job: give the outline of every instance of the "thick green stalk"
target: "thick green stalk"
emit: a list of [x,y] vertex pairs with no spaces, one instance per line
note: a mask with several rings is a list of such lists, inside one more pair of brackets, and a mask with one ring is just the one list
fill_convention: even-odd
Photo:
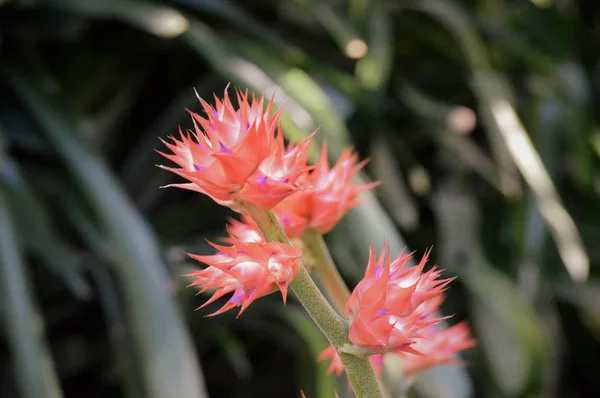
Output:
[[325,288],[326,293],[339,313],[344,314],[346,304],[350,295],[350,291],[340,275],[321,234],[313,228],[305,232],[302,236],[302,241],[313,257],[315,261],[314,273]]
[[[348,336],[349,325],[331,306],[314,283],[302,264],[298,275],[290,285],[293,291],[308,313],[338,352],[349,379],[358,398],[382,398],[378,382],[369,361],[346,353],[340,352],[339,348],[350,343]],[[276,217],[272,211],[265,211],[249,203],[243,203],[242,206],[245,212],[254,219],[267,241],[291,244]]]

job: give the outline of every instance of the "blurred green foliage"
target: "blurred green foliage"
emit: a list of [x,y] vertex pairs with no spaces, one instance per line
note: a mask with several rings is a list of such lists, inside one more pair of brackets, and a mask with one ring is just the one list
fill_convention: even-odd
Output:
[[466,368],[438,367],[422,375],[412,394],[422,397],[586,397],[600,390],[600,270],[600,126],[597,118],[600,89],[600,3],[581,0],[263,0],[6,0],[0,1],[0,318],[0,397],[293,397],[303,389],[309,397],[332,397],[334,389],[345,392],[345,382],[325,375],[326,364],[314,362],[326,341],[294,299],[284,308],[275,296],[259,300],[238,320],[233,313],[205,319],[206,310],[193,311],[201,302],[181,276],[194,267],[183,252],[209,252],[204,240],[222,237],[228,212],[198,194],[157,188],[176,177],[157,169],[159,139],[190,125],[184,108],[199,111],[192,87],[205,99],[222,92],[227,83],[286,99],[283,126],[289,139],[298,140],[319,127],[318,140],[327,139],[333,160],[348,144],[372,161],[362,179],[379,179],[384,183],[326,237],[342,273],[351,287],[360,278],[371,242],[378,247],[387,238],[396,254],[406,245],[420,253],[432,245],[434,260],[458,278],[450,290],[444,312],[469,321],[480,344],[462,356],[471,364]]

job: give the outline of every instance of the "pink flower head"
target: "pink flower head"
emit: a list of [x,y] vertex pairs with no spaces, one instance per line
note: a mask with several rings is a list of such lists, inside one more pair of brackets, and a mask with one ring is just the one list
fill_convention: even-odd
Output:
[[342,218],[350,209],[362,203],[356,199],[359,194],[376,186],[378,182],[360,186],[353,185],[351,181],[358,171],[364,167],[367,161],[357,162],[358,158],[349,148],[344,151],[335,165],[330,168],[327,156],[327,146],[324,142],[319,161],[311,172],[303,175],[296,183],[303,188],[283,200],[274,210],[286,232],[290,238],[299,237],[307,229],[315,229],[322,234],[329,232]]
[[273,105],[273,99],[264,107],[264,97],[248,99],[248,93],[236,90],[238,108],[233,106],[226,90],[222,102],[215,96],[216,107],[212,106],[199,97],[207,118],[190,111],[194,125],[194,131],[180,132],[180,139],[171,137],[171,142],[164,142],[172,154],[159,153],[177,164],[179,168],[159,166],[175,173],[188,180],[188,183],[169,185],[199,192],[209,196],[218,203],[239,211],[235,201],[250,202],[264,210],[271,209],[283,199],[298,189],[295,183],[298,177],[310,169],[306,164],[311,136],[289,150],[286,150],[281,129],[278,125],[281,109],[271,116]]
[[207,268],[193,272],[187,276],[192,277],[195,281],[189,286],[197,286],[201,288],[200,293],[212,288],[216,289],[214,294],[201,308],[229,293],[233,293],[229,301],[220,309],[211,315],[217,315],[235,307],[241,307],[240,314],[256,299],[279,289],[285,304],[289,285],[298,274],[300,265],[301,251],[289,245],[276,242],[267,243],[261,242],[243,242],[230,235],[232,246],[224,246],[212,244],[219,252],[214,255],[205,256],[189,254],[191,257],[208,265]]
[[422,338],[416,340],[413,348],[423,355],[413,355],[405,353],[400,354],[403,360],[403,367],[405,374],[414,374],[425,370],[438,364],[463,365],[462,361],[452,358],[459,352],[474,347],[476,344],[475,340],[471,339],[469,329],[465,321],[446,329],[442,329],[435,325],[430,326],[421,332]]
[[[384,356],[391,355],[399,355],[402,359],[403,373],[407,376],[411,376],[435,366],[443,364],[462,366],[464,362],[455,358],[456,354],[464,350],[474,347],[477,343],[470,336],[469,329],[465,321],[444,330],[436,325],[429,326],[414,343],[413,348],[420,353],[416,355],[404,352],[396,353],[377,354],[369,357],[371,363],[376,374],[380,375],[383,367]],[[344,372],[344,367],[338,354],[333,346],[330,346],[318,356],[318,361],[332,360],[326,374],[330,374],[334,373],[339,376]]]
[[420,335],[421,329],[437,323],[443,319],[430,316],[439,306],[440,300],[430,301],[443,293],[446,286],[452,279],[438,279],[441,273],[435,267],[427,272],[423,273],[424,266],[428,258],[428,251],[416,267],[406,267],[412,255],[405,255],[403,251],[395,260],[390,261],[389,247],[384,247],[377,260],[372,246],[365,276],[355,288],[346,306],[346,315],[352,319],[349,335],[350,341],[355,345],[369,350],[372,354],[390,352],[406,352],[417,353],[412,346]]

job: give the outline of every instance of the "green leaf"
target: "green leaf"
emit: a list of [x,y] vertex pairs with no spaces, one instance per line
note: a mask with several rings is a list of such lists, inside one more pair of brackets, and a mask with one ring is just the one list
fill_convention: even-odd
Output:
[[323,398],[333,397],[336,390],[335,378],[325,374],[330,363],[324,362],[317,362],[317,358],[321,351],[327,348],[329,344],[327,340],[319,329],[306,313],[306,312],[296,307],[288,306],[285,311],[278,312],[292,325],[304,340],[310,351],[310,360],[315,361],[316,372],[315,376],[316,390],[314,395],[309,395],[309,390],[305,387],[303,387],[308,396]]
[[579,315],[583,323],[598,342],[600,339],[600,308],[597,303],[600,303],[600,281],[596,280],[591,280],[584,284],[560,283],[554,286],[554,290],[559,298],[576,306],[579,310]]
[[26,249],[31,251],[34,255],[42,260],[58,277],[62,279],[77,297],[83,299],[89,298],[91,293],[90,287],[82,274],[82,256],[58,238],[57,232],[53,230],[46,209],[33,190],[23,178],[15,162],[8,158],[2,167],[3,172],[0,176],[0,180],[6,189],[5,193],[12,213],[15,217],[18,233]]
[[470,302],[474,315],[474,320],[478,338],[490,364],[493,375],[502,391],[509,396],[518,396],[533,381],[537,381],[543,373],[548,343],[545,337],[540,319],[531,306],[524,298],[516,285],[504,275],[485,263],[473,264],[468,271],[460,275],[472,294]]
[[470,294],[468,303],[472,311],[476,334],[490,367],[491,373],[500,390],[509,396],[517,396],[532,384],[537,386],[548,360],[548,342],[544,333],[541,319],[513,281],[492,266],[483,251],[479,236],[479,216],[474,199],[468,194],[464,185],[459,183],[458,178],[448,178],[439,184],[434,200],[440,240],[438,251],[444,267],[458,274],[458,278],[466,287]]
[[367,23],[368,34],[367,39],[368,51],[367,55],[357,61],[355,73],[362,86],[371,91],[383,92],[388,85],[393,65],[393,37],[392,24],[389,12],[385,8],[382,1],[376,0],[372,4]]
[[564,207],[556,189],[538,153],[533,145],[512,104],[511,86],[504,77],[494,71],[490,63],[483,42],[472,26],[465,12],[452,1],[428,0],[409,1],[409,8],[428,14],[435,18],[451,32],[468,62],[471,69],[471,84],[473,93],[477,96],[481,110],[483,122],[501,174],[506,173],[508,180],[514,179],[515,165],[533,192],[541,212],[553,237],[566,269],[574,280],[585,280],[589,273],[589,259],[574,221]]
[[112,18],[119,19],[157,36],[166,38],[177,37],[187,30],[189,26],[187,19],[178,11],[170,7],[165,6],[148,2],[131,0],[105,0],[101,1],[91,0],[81,0],[77,1],[65,0],[41,0],[45,3],[60,9],[72,11],[93,17]]
[[4,190],[0,189],[0,300],[6,319],[6,327],[18,389],[23,398],[59,398],[63,396],[60,385],[50,353],[44,335],[44,325],[41,313],[37,309],[31,291],[15,227],[12,223],[12,215],[6,203]]
[[13,90],[40,126],[55,149],[61,156],[89,200],[102,223],[117,256],[115,268],[126,299],[128,324],[135,343],[136,352],[143,364],[146,389],[150,397],[206,397],[200,370],[191,341],[174,301],[167,292],[168,277],[154,237],[146,223],[123,192],[118,183],[104,163],[77,140],[73,123],[65,118],[55,102],[48,98],[13,68],[6,73]]
[[98,293],[107,323],[109,339],[111,343],[113,354],[116,360],[115,367],[116,375],[120,378],[124,391],[124,395],[128,398],[140,398],[146,396],[143,391],[143,384],[141,378],[141,370],[132,347],[133,338],[128,331],[126,325],[126,321],[122,303],[120,302],[116,284],[109,272],[102,264],[95,264],[91,268],[93,277],[98,288]]

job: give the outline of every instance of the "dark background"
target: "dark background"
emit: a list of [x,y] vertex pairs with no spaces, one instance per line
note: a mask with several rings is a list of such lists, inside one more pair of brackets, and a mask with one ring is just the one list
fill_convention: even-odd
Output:
[[465,368],[440,367],[422,376],[412,394],[423,397],[588,397],[600,390],[600,243],[600,127],[598,118],[600,86],[600,3],[592,0],[388,0],[195,0],[161,1],[91,0],[2,0],[0,8],[0,397],[201,397],[204,389],[212,397],[294,397],[303,389],[309,397],[332,397],[335,387],[343,394],[346,382],[325,376],[326,365],[314,361],[327,342],[292,297],[285,308],[276,294],[256,301],[238,320],[234,312],[211,318],[202,317],[219,305],[194,311],[207,297],[195,297],[182,275],[199,265],[187,260],[184,252],[211,253],[205,241],[223,236],[227,211],[199,194],[158,187],[179,179],[153,165],[164,162],[154,150],[162,147],[158,139],[192,125],[184,108],[200,111],[193,89],[208,100],[215,91],[220,97],[227,83],[287,99],[283,123],[287,139],[298,140],[318,127],[317,141],[327,137],[332,161],[349,144],[370,161],[364,176],[384,182],[326,238],[349,286],[360,280],[371,242],[378,248],[386,237],[397,255],[405,244],[419,255],[433,245],[433,260],[458,279],[451,286],[443,312],[455,315],[449,323],[467,319],[480,345],[462,355],[471,365]]

